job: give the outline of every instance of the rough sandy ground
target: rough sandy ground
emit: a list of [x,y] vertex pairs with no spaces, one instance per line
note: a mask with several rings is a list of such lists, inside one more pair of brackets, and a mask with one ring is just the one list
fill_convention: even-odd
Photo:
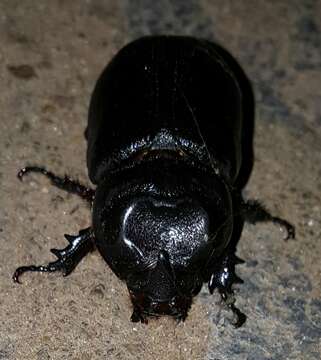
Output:
[[[0,287],[0,359],[145,359],[277,360],[281,359],[318,360],[321,356],[321,230],[321,104],[321,58],[321,1],[250,1],[173,0],[152,2],[146,0],[110,1],[36,1],[0,0],[0,72],[1,86],[0,109],[0,254],[1,262]],[[292,221],[297,226],[297,240],[284,243],[278,228],[272,225],[246,226],[237,252],[247,262],[237,270],[245,282],[237,291],[237,304],[249,316],[246,325],[237,331],[228,324],[229,315],[218,303],[218,295],[209,296],[205,288],[196,299],[187,321],[178,325],[166,318],[151,322],[148,326],[129,322],[131,311],[126,288],[111,272],[97,253],[87,256],[67,279],[57,275],[29,274],[23,277],[23,286],[13,284],[11,276],[16,266],[28,263],[38,263],[52,259],[48,249],[65,246],[64,233],[74,233],[90,224],[90,212],[80,200],[54,188],[41,176],[29,176],[22,185],[16,178],[17,169],[27,164],[41,164],[62,175],[66,173],[87,183],[84,131],[90,94],[99,73],[114,53],[129,40],[150,33],[190,34],[217,40],[235,55],[252,81],[257,99],[255,148],[256,160],[251,180],[246,190],[247,196],[262,199],[273,212]]]

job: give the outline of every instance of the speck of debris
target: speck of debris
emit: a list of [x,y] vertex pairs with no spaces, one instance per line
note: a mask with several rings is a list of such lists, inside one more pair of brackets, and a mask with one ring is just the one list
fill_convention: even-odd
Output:
[[79,208],[79,205],[77,205],[68,213],[71,215],[72,215],[79,210],[80,206]]
[[307,224],[309,225],[307,226],[313,226],[314,225],[314,221],[311,219],[310,219]]
[[21,64],[23,65],[16,65],[18,66],[12,65],[8,65],[7,68],[10,72],[12,74],[16,77],[22,79],[27,80],[36,77],[37,75],[33,67],[29,65],[25,64]]
[[104,294],[105,288],[103,284],[98,284],[98,285],[91,289],[90,294],[92,296],[93,296],[97,297],[101,299],[104,298]]
[[21,126],[20,129],[21,133],[25,133],[29,131],[31,127],[29,123],[26,121],[24,121]]

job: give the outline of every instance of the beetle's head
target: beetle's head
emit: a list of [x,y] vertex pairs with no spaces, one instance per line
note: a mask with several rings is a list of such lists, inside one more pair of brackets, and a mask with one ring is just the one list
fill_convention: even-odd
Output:
[[[192,294],[198,292],[202,284],[201,279],[195,279],[195,274],[185,274],[185,276],[180,276],[175,270],[171,262],[167,251],[161,249],[156,263],[151,269],[147,269],[139,272],[130,274],[126,279],[131,299],[133,304],[134,310],[131,320],[146,322],[146,316],[170,315],[179,320],[185,320],[192,301]],[[192,288],[183,288],[183,281],[187,282]]]
[[220,255],[230,238],[232,229],[230,195],[226,188],[217,180],[210,183],[216,190],[210,189],[206,191],[196,179],[186,179],[181,172],[176,179],[171,171],[171,177],[166,180],[166,172],[162,172],[163,178],[159,177],[155,173],[148,178],[135,183],[119,185],[112,189],[110,185],[98,187],[94,204],[94,217],[93,222],[97,248],[115,273],[126,282],[134,308],[132,320],[145,322],[147,316],[169,315],[184,320],[191,305],[193,296],[199,292],[204,281],[203,271],[213,258]]

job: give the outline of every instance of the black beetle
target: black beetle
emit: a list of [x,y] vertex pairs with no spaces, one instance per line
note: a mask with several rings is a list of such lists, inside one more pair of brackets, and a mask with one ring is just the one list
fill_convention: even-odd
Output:
[[115,274],[126,282],[133,305],[132,321],[147,322],[147,316],[171,315],[180,320],[185,320],[194,295],[199,293],[203,283],[207,281],[210,293],[216,288],[237,317],[236,326],[240,326],[245,320],[245,316],[234,304],[232,285],[242,280],[235,275],[235,264],[242,262],[234,253],[244,222],[272,221],[286,227],[287,238],[294,237],[294,227],[286,221],[271,215],[257,201],[244,201],[241,192],[249,176],[252,165],[252,141],[254,104],[251,87],[244,73],[230,54],[219,46],[211,42],[190,37],[168,36],[151,36],[136,40],[120,50],[105,69],[97,82],[90,104],[88,126],[85,133],[88,142],[87,161],[90,180],[97,185],[96,191],[89,189],[68,177],[61,178],[41,167],[25,167],[17,174],[20,179],[28,172],[39,172],[47,176],[56,187],[79,195],[93,204],[92,227],[81,231],[77,236],[65,235],[70,244],[63,250],[51,249],[59,259],[44,266],[23,266],[15,271],[13,278],[17,283],[21,274],[26,271],[50,272],[60,270],[67,276],[85,255],[96,247]]

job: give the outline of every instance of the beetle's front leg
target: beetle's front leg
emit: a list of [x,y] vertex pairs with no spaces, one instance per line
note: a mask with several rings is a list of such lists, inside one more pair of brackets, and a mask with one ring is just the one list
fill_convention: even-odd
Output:
[[235,283],[243,283],[243,280],[238,277],[235,272],[235,265],[238,264],[244,263],[244,261],[238,258],[234,253],[234,248],[233,251],[228,250],[226,255],[223,256],[222,261],[219,261],[217,266],[213,269],[212,274],[208,283],[208,287],[211,295],[216,287],[220,294],[222,299],[233,312],[236,316],[236,321],[234,324],[235,327],[241,327],[246,320],[246,315],[239,310],[235,305],[234,290],[233,292],[232,285]]
[[56,175],[42,167],[33,166],[29,166],[21,169],[17,175],[20,181],[28,173],[33,172],[40,173],[46,176],[51,182],[55,186],[70,193],[73,193],[90,202],[92,202],[95,194],[95,191],[81,184],[77,181],[73,180],[67,176],[63,177],[60,177]]
[[242,216],[244,220],[250,223],[254,224],[258,222],[272,222],[279,225],[286,230],[286,235],[285,240],[295,237],[295,227],[287,221],[281,218],[271,215],[265,208],[262,204],[255,200],[249,200],[247,201],[241,200],[240,207],[240,211]]
[[142,311],[138,307],[134,307],[133,312],[131,317],[131,321],[134,322],[140,322],[144,324],[148,324],[148,321],[146,315],[144,315]]
[[88,229],[81,230],[77,236],[75,236],[64,234],[65,238],[67,239],[69,243],[67,247],[63,249],[51,249],[52,253],[57,256],[57,260],[44,265],[36,266],[38,265],[23,266],[16,269],[13,275],[14,282],[20,283],[19,278],[23,273],[28,271],[45,272],[49,272],[62,271],[64,276],[69,275],[81,260],[86,254],[94,249],[94,236],[91,228],[86,228]]

